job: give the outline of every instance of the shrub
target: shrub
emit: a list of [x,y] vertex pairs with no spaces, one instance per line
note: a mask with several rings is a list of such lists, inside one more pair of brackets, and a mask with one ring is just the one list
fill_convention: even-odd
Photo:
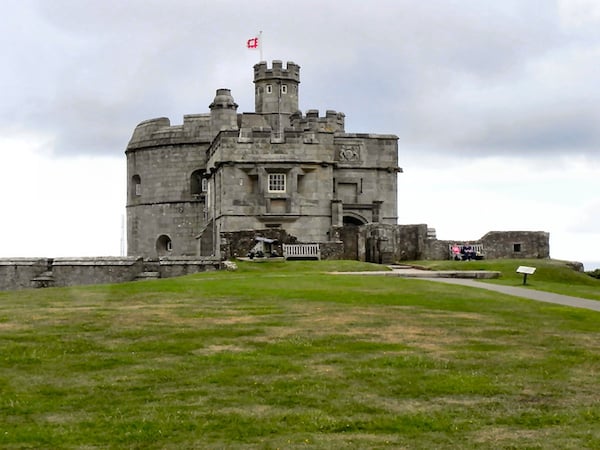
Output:
[[587,271],[586,274],[594,278],[599,279],[600,279],[600,269],[596,269],[593,271]]

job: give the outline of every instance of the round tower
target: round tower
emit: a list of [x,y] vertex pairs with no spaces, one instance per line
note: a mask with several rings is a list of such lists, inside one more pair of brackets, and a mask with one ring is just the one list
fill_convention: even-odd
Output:
[[262,61],[254,66],[255,100],[255,113],[270,113],[291,114],[298,111],[298,89],[300,81],[299,72],[300,66],[292,62],[287,62],[285,69],[280,60],[273,60],[271,69],[268,68],[266,62]]
[[207,124],[202,129],[200,124],[193,122],[201,117],[186,116],[183,125],[172,126],[168,118],[158,118],[145,121],[137,126],[126,149],[127,167],[127,254],[131,256],[155,257],[174,256],[195,256],[197,252],[197,241],[195,237],[205,224],[203,220],[205,206],[201,183],[198,179],[206,165],[206,149],[209,145],[206,138],[209,132]]

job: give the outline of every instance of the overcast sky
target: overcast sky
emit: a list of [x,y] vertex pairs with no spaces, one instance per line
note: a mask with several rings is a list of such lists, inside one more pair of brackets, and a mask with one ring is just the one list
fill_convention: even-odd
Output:
[[260,58],[259,52],[246,49],[246,40],[263,31],[263,60],[294,61],[301,66],[300,109],[336,110],[346,113],[346,131],[399,135],[399,162],[404,171],[399,177],[399,223],[428,223],[442,239],[473,240],[492,230],[539,230],[551,232],[551,257],[585,262],[587,270],[600,266],[600,2],[594,0],[302,0],[205,1],[199,0],[1,0],[1,14],[0,191],[2,208],[0,257],[120,255],[125,199],[125,148],[135,126],[145,119],[167,116],[173,125],[182,123],[184,114],[206,113],[217,88],[230,88],[241,113],[254,111],[253,66]]

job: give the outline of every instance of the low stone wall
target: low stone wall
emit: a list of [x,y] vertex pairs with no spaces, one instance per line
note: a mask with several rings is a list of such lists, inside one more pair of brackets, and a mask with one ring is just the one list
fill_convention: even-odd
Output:
[[419,260],[425,258],[427,249],[426,245],[428,233],[428,228],[426,224],[414,224],[410,225],[397,225],[396,237],[398,244],[396,251],[396,261],[411,260]]
[[[423,224],[407,225],[388,225],[376,223],[361,226],[358,233],[359,245],[359,260],[384,264],[395,262],[423,260],[445,260],[450,259],[449,250],[450,245],[465,242],[460,240],[439,240],[429,234],[427,225]],[[514,258],[550,258],[549,239],[549,233],[541,231],[491,231],[478,240],[468,240],[472,244],[482,244],[485,259]]]
[[453,241],[442,240],[432,239],[428,239],[426,242],[426,251],[425,253],[426,257],[422,259],[431,260],[443,260],[450,259],[449,254],[449,246],[455,242]]
[[426,244],[427,236],[427,225],[423,224],[405,225],[397,225],[374,223],[363,225],[359,229],[359,260],[384,264],[389,264],[401,261],[425,259],[427,248]]
[[118,283],[132,281],[149,272],[156,278],[166,278],[180,276],[199,272],[217,270],[221,267],[221,261],[213,257],[193,257],[163,258],[151,260],[138,257],[91,257],[87,258],[8,258],[0,259],[0,290],[15,290],[31,288],[52,287],[63,287],[80,285]]
[[52,260],[47,258],[0,258],[0,290],[10,290],[23,289],[31,287],[31,280],[49,270]]
[[[550,257],[549,239],[549,233],[541,231],[490,231],[478,240],[468,240],[471,245],[481,244],[483,248],[484,259],[517,259],[521,258],[526,259],[538,259]],[[457,240],[445,240],[429,239],[427,242],[427,250],[424,259],[437,260],[441,260],[450,259],[449,249],[452,244],[463,244],[465,241]]]
[[[549,241],[549,233],[540,231],[494,231],[488,233],[478,240],[468,240],[471,245],[481,244],[483,247],[483,254],[485,259],[517,259],[521,258],[526,259],[538,259],[550,257]],[[449,249],[452,244],[462,244],[464,241],[456,240],[443,240],[431,239],[427,241],[427,250],[424,259],[439,260],[450,259]]]
[[131,281],[143,270],[143,259],[138,257],[90,257],[88,258],[58,258],[54,259],[51,269],[55,287],[95,284],[117,283]]
[[[175,277],[204,271],[220,269],[222,262],[214,257],[186,257],[151,259],[144,259],[140,257],[93,257],[89,258],[0,258],[0,290],[14,290],[27,288],[128,282],[135,280],[141,275],[162,278]],[[398,225],[368,224],[360,227],[358,235],[359,260],[387,264],[409,260],[440,260],[449,259],[449,245],[462,241],[439,240],[427,236],[427,225]],[[491,231],[478,240],[468,241],[472,244],[483,244],[485,259],[510,258],[550,258],[549,233],[540,231]],[[254,246],[256,236],[278,240],[275,249],[281,254],[281,243],[296,243],[296,238],[280,230],[267,229],[232,233],[223,233],[221,237],[223,254],[228,258],[246,256],[247,251]],[[321,259],[340,259],[343,254],[343,244],[340,240],[320,243]]]
[[160,277],[163,278],[168,278],[181,276],[200,272],[220,270],[221,266],[221,262],[215,258],[207,257],[179,257],[177,258],[161,258],[158,262]]
[[483,244],[486,258],[550,258],[549,233],[541,231],[490,231],[478,241]]
[[342,258],[344,249],[344,244],[340,241],[331,241],[329,242],[320,243],[320,251],[322,260],[338,260]]

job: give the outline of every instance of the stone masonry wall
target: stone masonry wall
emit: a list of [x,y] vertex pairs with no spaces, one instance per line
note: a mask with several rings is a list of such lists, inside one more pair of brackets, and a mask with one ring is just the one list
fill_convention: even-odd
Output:
[[490,259],[495,258],[550,258],[549,233],[541,231],[491,231],[484,235],[480,240],[484,247],[485,257]]
[[10,290],[23,289],[31,287],[31,280],[36,277],[47,271],[52,260],[45,258],[0,258],[0,290]]
[[343,242],[339,241],[332,241],[320,243],[320,247],[321,257],[322,260],[338,260],[342,258],[344,251],[344,246]]
[[107,257],[97,258],[58,258],[54,259],[40,258],[26,258],[0,259],[0,290],[14,290],[44,287],[62,287],[94,284],[117,283],[133,281],[144,272],[149,270],[156,271],[159,278],[166,278],[180,276],[193,273],[220,269],[222,262],[213,257],[197,258],[187,258],[183,257],[148,260],[140,257]]
[[92,258],[55,258],[52,267],[52,275],[54,279],[54,286],[59,287],[81,285],[115,283],[124,282],[133,280],[143,269],[143,262],[142,258],[136,257],[112,257]]
[[159,261],[159,271],[161,278],[168,278],[182,276],[195,273],[217,270],[221,268],[221,263],[214,258],[206,257],[208,258],[196,257],[192,258],[178,257],[170,257],[168,258],[161,258]]
[[[409,225],[389,225],[373,223],[359,227],[359,260],[385,264],[394,262],[424,260],[445,260],[450,258],[449,251],[450,245],[465,242],[460,240],[440,240],[428,237],[426,224]],[[549,233],[540,231],[491,231],[478,240],[468,240],[472,244],[483,244],[484,259],[510,258],[550,258],[549,239]]]
[[[150,146],[154,141],[147,141],[148,148],[128,148],[127,153],[128,192],[127,203],[127,229],[128,255],[133,256],[154,257],[163,255],[157,253],[156,246],[158,237],[165,234],[172,242],[171,254],[179,256],[192,256],[196,254],[196,236],[205,223],[204,212],[205,205],[200,196],[195,196],[192,192],[192,173],[203,170],[206,164],[205,155],[206,144],[198,143],[172,145]],[[137,183],[132,182],[135,176]]]
[[373,223],[364,225],[359,228],[359,242],[365,245],[359,245],[359,259],[364,261],[387,264],[402,261],[424,259],[426,256],[426,249],[425,242],[427,235],[427,225],[423,224],[409,225],[393,225]]
[[190,201],[188,202],[168,202],[135,206],[129,206],[127,210],[128,232],[128,254],[132,256],[139,255],[145,257],[153,257],[166,256],[157,251],[157,238],[162,235],[168,236],[172,241],[172,254],[179,256],[193,256],[197,254],[197,248],[196,237],[204,225],[204,213],[205,203],[198,201]]
[[449,259],[449,250],[450,246],[455,242],[453,241],[442,240],[432,239],[428,239],[426,242],[426,250],[423,259],[430,260],[444,260]]
[[[479,244],[483,245],[484,259],[521,258],[529,259],[532,258],[550,258],[549,237],[549,233],[540,231],[493,231],[488,233],[478,240],[469,240],[469,244]],[[424,242],[426,242],[426,251],[424,252],[423,259],[436,260],[444,260],[450,258],[449,249],[451,245],[456,243],[461,244],[465,241],[457,240],[445,240],[429,239]]]
[[425,244],[427,237],[427,224],[413,224],[411,225],[397,225],[396,238],[398,242],[398,247],[396,253],[396,261],[425,259],[426,253],[426,248]]

